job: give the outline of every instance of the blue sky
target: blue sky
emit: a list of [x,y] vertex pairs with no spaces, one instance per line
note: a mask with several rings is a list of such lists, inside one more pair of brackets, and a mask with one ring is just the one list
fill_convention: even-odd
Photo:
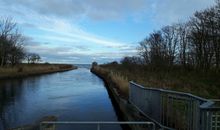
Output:
[[27,38],[26,51],[40,54],[44,62],[63,63],[90,63],[94,61],[101,63],[110,62],[115,60],[119,60],[123,57],[137,55],[136,49],[139,42],[147,36],[151,32],[165,25],[168,25],[179,21],[183,22],[189,19],[196,10],[201,10],[210,6],[213,5],[215,0],[0,0],[0,18],[11,17],[16,21],[21,31]]

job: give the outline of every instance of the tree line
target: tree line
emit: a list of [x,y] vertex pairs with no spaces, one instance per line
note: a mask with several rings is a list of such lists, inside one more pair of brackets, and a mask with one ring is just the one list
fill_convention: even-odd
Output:
[[14,22],[13,22],[11,18],[0,19],[0,67],[7,66],[5,65],[10,65],[14,66],[15,65],[24,62],[22,61],[26,61],[29,63],[35,63],[39,61],[40,61],[40,57],[38,54],[34,53],[29,53],[25,51],[25,44],[27,41],[25,37],[20,33],[17,24]]
[[140,56],[131,57],[127,57],[123,58],[121,62],[125,64],[127,63],[136,64],[146,64],[151,65],[155,67],[171,67],[175,65],[183,66],[185,68],[193,68],[203,70],[215,69],[220,70],[220,0],[217,0],[215,5],[202,11],[195,12],[188,22],[182,23],[173,24],[168,26],[163,27],[159,30],[153,32],[149,34],[146,39],[140,42],[138,49]]

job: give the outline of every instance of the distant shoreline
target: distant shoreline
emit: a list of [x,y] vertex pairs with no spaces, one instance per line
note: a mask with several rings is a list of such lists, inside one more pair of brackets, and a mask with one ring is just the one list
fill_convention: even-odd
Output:
[[0,80],[9,79],[25,77],[37,75],[47,74],[51,73],[60,72],[71,70],[77,69],[77,67],[73,65],[67,64],[21,64],[14,67],[0,67]]

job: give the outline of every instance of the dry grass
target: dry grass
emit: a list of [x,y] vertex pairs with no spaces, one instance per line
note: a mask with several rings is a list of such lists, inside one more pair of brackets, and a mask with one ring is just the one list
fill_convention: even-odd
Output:
[[0,67],[0,79],[8,78],[19,77],[31,75],[40,74],[49,73],[58,71],[62,71],[72,69],[73,69],[77,68],[71,65],[61,64],[22,64],[12,67]]
[[[204,73],[196,71],[188,71],[182,70],[179,68],[175,68],[172,70],[154,70],[150,69],[145,66],[134,66],[114,65],[101,65],[101,69],[105,71],[113,73],[112,74],[113,80],[115,80],[119,85],[117,86],[128,86],[128,81],[133,81],[146,87],[160,88],[178,91],[184,92],[191,93],[195,95],[207,98],[214,98],[219,99],[220,97],[220,81],[219,79],[220,75],[219,73],[211,72]],[[123,91],[127,91],[128,90],[124,90],[120,89]],[[126,87],[120,87],[123,88],[128,88]]]
[[121,94],[127,97],[129,93],[129,84],[128,80],[124,77],[118,74],[111,72],[110,75],[112,81],[116,84],[117,84],[118,88],[119,89]]
[[119,93],[121,97],[127,98],[129,93],[129,83],[127,79],[121,75],[118,74],[98,66],[95,67],[94,68],[93,66],[92,71],[104,79],[108,84],[109,85],[114,85],[111,87],[115,87],[118,91],[118,93]]

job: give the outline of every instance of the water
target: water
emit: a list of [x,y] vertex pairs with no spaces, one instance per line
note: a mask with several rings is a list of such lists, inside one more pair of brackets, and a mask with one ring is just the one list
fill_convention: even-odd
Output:
[[[117,121],[118,119],[113,106],[110,98],[102,80],[90,72],[89,68],[78,68],[77,70],[38,76],[33,76],[28,78],[9,80],[0,83],[0,129],[12,128],[23,125],[33,123],[41,118],[45,116],[52,115],[57,116],[59,121]],[[114,129],[122,129],[118,126],[115,126]],[[64,129],[70,129],[69,126]]]

